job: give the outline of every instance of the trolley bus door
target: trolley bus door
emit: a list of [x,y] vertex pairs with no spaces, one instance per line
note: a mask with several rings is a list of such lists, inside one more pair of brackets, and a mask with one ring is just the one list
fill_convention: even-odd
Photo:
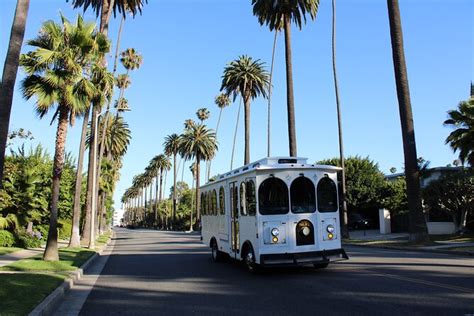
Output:
[[239,236],[239,223],[238,200],[238,192],[237,181],[229,184],[230,205],[231,233],[231,249],[234,253],[235,258],[239,252],[239,243],[240,245]]

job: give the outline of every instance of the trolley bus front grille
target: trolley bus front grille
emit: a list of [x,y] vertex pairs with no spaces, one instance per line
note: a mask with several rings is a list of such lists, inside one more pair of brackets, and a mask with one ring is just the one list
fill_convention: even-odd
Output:
[[348,259],[348,256],[342,248],[338,249],[327,250],[312,252],[293,253],[277,254],[264,254],[260,256],[260,261],[262,265],[295,265],[309,263],[333,262]]

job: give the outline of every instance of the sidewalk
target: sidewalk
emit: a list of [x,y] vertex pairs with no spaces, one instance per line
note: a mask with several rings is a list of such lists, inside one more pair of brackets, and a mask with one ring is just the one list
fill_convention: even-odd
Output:
[[352,246],[356,246],[377,248],[413,251],[427,252],[449,254],[453,255],[474,256],[474,242],[470,241],[445,240],[433,241],[427,245],[414,245],[409,243],[408,238],[408,233],[402,233],[382,234],[377,230],[358,230],[356,231],[350,231],[350,239],[344,240],[343,244]]

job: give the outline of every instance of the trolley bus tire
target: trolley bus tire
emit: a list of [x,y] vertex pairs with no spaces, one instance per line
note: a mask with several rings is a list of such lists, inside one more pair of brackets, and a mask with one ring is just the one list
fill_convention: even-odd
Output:
[[255,261],[255,255],[252,247],[250,245],[246,250],[244,254],[243,259],[245,265],[247,269],[250,273],[255,274],[259,273],[261,271],[260,267]]
[[315,269],[324,269],[328,267],[329,263],[328,262],[326,263],[314,263],[313,266]]
[[211,250],[212,260],[215,262],[222,262],[224,257],[224,253],[218,250],[217,243],[214,241],[213,241],[211,246]]

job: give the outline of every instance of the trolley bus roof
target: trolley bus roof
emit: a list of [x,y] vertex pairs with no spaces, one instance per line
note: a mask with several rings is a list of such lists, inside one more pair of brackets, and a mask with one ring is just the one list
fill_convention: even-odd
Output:
[[213,180],[206,183],[203,187],[225,179],[236,177],[241,175],[247,173],[257,170],[264,170],[287,169],[315,169],[333,171],[338,171],[343,169],[335,166],[328,165],[310,164],[307,163],[307,158],[297,157],[283,157],[267,157],[232,170],[226,173],[216,175]]

